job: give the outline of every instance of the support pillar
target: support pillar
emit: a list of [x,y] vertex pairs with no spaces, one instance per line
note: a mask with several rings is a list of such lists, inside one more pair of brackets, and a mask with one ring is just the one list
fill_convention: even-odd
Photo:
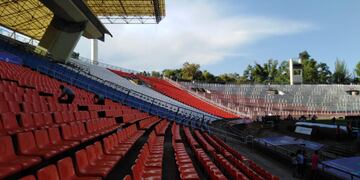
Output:
[[86,26],[86,22],[71,22],[63,19],[59,17],[54,16],[52,20],[45,33],[40,41],[39,46],[43,47],[43,48],[47,49],[54,59],[54,60],[58,62],[65,63],[71,56],[74,49],[83,33]]
[[92,39],[91,42],[91,58],[92,64],[96,64],[94,65],[98,64],[98,40],[96,39]]

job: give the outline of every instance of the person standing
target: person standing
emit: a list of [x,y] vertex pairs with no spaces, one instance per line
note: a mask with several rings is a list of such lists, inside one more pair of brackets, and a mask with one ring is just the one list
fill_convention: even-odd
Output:
[[311,179],[316,179],[318,175],[318,167],[319,159],[318,150],[315,150],[313,154],[312,153],[311,162]]
[[304,175],[304,171],[303,166],[304,162],[304,158],[303,154],[301,150],[299,150],[297,151],[297,155],[296,157],[297,161],[298,173],[300,177],[303,177]]
[[337,125],[336,130],[335,134],[336,132],[336,140],[339,141],[340,139],[340,125]]

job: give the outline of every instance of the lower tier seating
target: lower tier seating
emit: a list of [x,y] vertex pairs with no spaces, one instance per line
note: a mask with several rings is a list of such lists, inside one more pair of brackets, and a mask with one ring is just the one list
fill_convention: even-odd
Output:
[[[0,144],[0,179],[57,179],[91,179],[105,179],[117,170],[119,163],[133,152],[134,147],[138,146],[140,150],[136,155],[136,161],[131,161],[126,164],[131,170],[127,171],[128,176],[124,175],[125,179],[138,179],[145,178],[160,179],[164,177],[163,171],[165,166],[172,166],[165,163],[164,159],[173,159],[180,179],[196,179],[203,178],[203,174],[212,179],[219,179],[238,178],[242,179],[259,177],[265,179],[277,179],[275,177],[225,144],[221,139],[203,132],[187,127],[183,128],[173,122],[140,111],[110,100],[106,99],[104,105],[95,105],[93,101],[94,94],[56,80],[25,67],[0,61]],[[72,104],[61,104],[56,100],[60,93],[58,88],[61,84],[69,87],[75,92],[76,96]],[[171,147],[175,153],[164,154],[164,141],[168,136],[168,132],[172,132]],[[147,140],[145,144],[135,145],[145,141],[145,137]],[[171,127],[171,131],[166,130]]]

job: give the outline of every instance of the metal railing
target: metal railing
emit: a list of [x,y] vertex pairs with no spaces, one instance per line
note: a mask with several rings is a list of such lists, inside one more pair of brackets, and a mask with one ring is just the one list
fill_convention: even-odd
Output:
[[170,79],[166,77],[163,78],[173,85],[183,90],[184,91],[186,91],[194,96],[199,98],[200,99],[221,109],[227,112],[236,114],[244,117],[248,117],[248,114],[243,113],[238,111],[233,110],[223,105],[205,97],[195,92],[193,92],[187,88],[178,83],[177,83]]
[[[191,125],[196,125],[196,129],[197,128],[208,130],[207,123],[212,120],[215,120],[215,118],[202,113],[174,105],[164,101],[160,100],[130,89],[128,89],[117,84],[103,80],[92,75],[93,78],[97,79],[98,83],[102,83],[107,86],[113,88],[120,93],[112,93],[106,90],[82,81],[75,77],[66,74],[56,70],[56,69],[44,66],[42,66],[37,68],[37,71],[45,73],[57,79],[68,81],[69,83],[86,89],[97,93],[101,92],[105,97],[122,102],[122,103],[135,105],[139,109],[151,113],[155,115],[164,116],[164,113],[173,120],[186,120],[182,123],[189,123],[189,121]],[[141,101],[135,101],[131,98],[135,98]],[[157,106],[159,108],[150,108],[153,106]],[[150,103],[150,105],[145,103],[145,102]],[[169,112],[174,113],[169,115]],[[81,74],[78,72],[79,75],[85,75]],[[120,95],[121,92],[124,95]]]
[[86,63],[99,66],[104,68],[108,68],[116,70],[118,70],[129,73],[133,73],[136,74],[140,72],[137,71],[128,69],[112,65],[98,61],[95,65],[93,62],[93,61],[87,58],[83,57],[79,57],[78,59],[74,59],[74,60],[78,60]]

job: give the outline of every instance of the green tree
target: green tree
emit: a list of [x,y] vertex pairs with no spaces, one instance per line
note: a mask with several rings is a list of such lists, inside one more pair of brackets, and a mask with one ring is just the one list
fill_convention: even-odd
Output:
[[263,83],[267,80],[268,74],[267,70],[259,64],[256,63],[256,65],[254,67],[252,75],[255,83]]
[[176,73],[176,70],[166,69],[162,71],[162,73],[165,77],[170,78],[175,77]]
[[208,83],[213,82],[215,82],[215,76],[209,72],[205,70],[202,74],[204,81]]
[[276,75],[274,79],[274,83],[279,84],[288,84],[290,83],[289,70],[289,62],[287,61],[282,61],[279,67],[278,68],[277,74]]
[[318,80],[317,62],[315,59],[309,58],[311,57],[308,53],[307,51],[304,51],[300,53],[299,56],[300,59],[303,67],[303,82],[306,84],[316,84]]
[[358,62],[355,69],[354,70],[354,75],[355,75],[354,79],[354,83],[358,83],[360,80],[360,62]]
[[318,79],[317,83],[322,84],[330,84],[331,82],[332,74],[327,64],[325,63],[319,63],[317,66],[318,76],[317,74]]
[[339,84],[346,84],[351,82],[351,76],[349,72],[345,63],[346,62],[339,59],[337,59],[335,63],[335,69],[333,75],[333,82]]
[[161,76],[160,73],[161,72],[153,71],[151,73],[152,78],[153,77],[160,77]]
[[265,80],[265,83],[273,83],[278,73],[278,62],[277,60],[269,59],[267,63],[264,63],[264,69],[266,73],[267,76]]
[[200,65],[199,64],[195,64],[187,62],[186,61],[183,65],[182,69],[181,70],[182,79],[187,80],[193,80],[197,73],[198,75],[199,73],[197,72],[201,70],[198,69],[200,69]]
[[311,58],[309,57],[311,57],[307,51],[302,51],[304,52],[299,53],[299,56],[300,60],[307,60]]
[[253,74],[254,68],[250,65],[249,64],[245,70],[244,69],[243,75],[247,80],[247,82],[253,83],[254,81]]

